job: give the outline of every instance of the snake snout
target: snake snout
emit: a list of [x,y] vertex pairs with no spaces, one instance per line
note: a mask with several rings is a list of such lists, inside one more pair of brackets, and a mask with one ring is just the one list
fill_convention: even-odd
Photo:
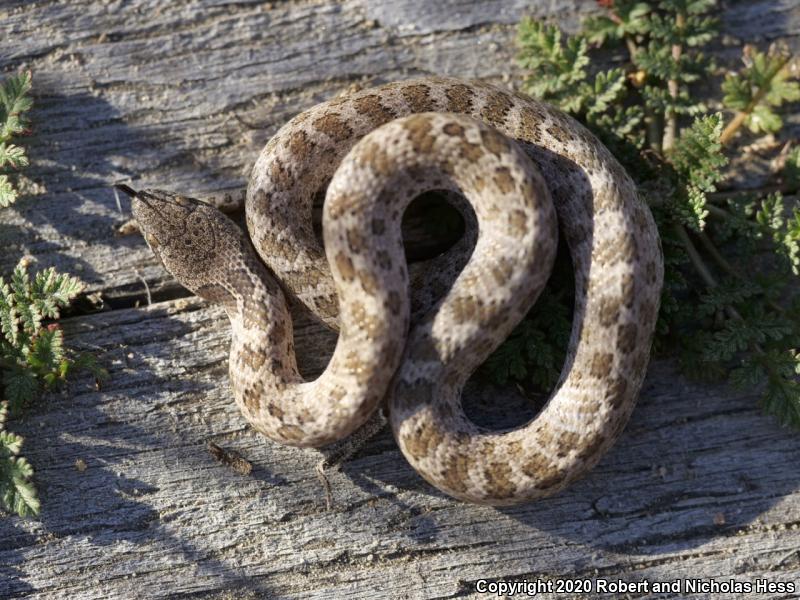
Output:
[[113,187],[131,197],[136,197],[137,193],[134,189],[127,185],[123,184],[118,184]]

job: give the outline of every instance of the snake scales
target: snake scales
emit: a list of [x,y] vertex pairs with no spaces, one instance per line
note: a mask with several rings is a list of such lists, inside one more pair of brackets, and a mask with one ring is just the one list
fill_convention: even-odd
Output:
[[[555,493],[590,469],[614,442],[629,418],[645,373],[664,274],[660,245],[652,217],[626,173],[603,145],[569,116],[531,99],[484,83],[425,77],[360,91],[318,105],[294,117],[265,146],[253,170],[246,194],[247,236],[217,209],[194,199],[153,189],[135,193],[132,210],[150,247],[177,280],[201,297],[224,306],[233,326],[230,371],[236,402],[251,425],[276,441],[299,446],[322,446],[346,437],[365,422],[388,394],[392,429],[403,454],[426,480],[456,498],[486,504],[511,504]],[[526,425],[507,431],[484,430],[468,420],[460,405],[461,388],[472,372],[505,338],[533,304],[549,276],[558,237],[557,217],[574,264],[576,299],[568,356],[555,389],[543,410]],[[468,234],[450,250],[410,276],[404,255],[399,221],[410,200],[428,190],[447,190],[467,199],[475,213],[463,210]],[[333,356],[320,378],[306,383],[297,371],[291,320],[279,283],[340,334]],[[313,233],[311,215],[314,196],[327,188],[323,217],[324,251]]]

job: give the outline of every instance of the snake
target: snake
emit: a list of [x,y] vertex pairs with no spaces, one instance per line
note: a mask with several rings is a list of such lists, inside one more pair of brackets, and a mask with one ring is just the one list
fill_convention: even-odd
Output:
[[[578,121],[547,104],[488,83],[443,77],[422,77],[354,91],[316,105],[292,118],[268,141],[255,162],[244,197],[247,233],[211,204],[172,191],[122,189],[132,195],[132,212],[151,250],[178,282],[200,297],[223,306],[231,323],[230,378],[235,401],[250,425],[274,441],[300,447],[322,447],[352,435],[386,401],[393,435],[407,461],[427,482],[456,499],[480,504],[511,505],[555,494],[593,468],[619,437],[634,408],[647,368],[663,282],[663,255],[655,221],[628,174],[605,146]],[[463,411],[461,394],[467,380],[533,307],[550,274],[560,237],[566,244],[574,270],[575,302],[567,355],[557,382],[541,411],[521,426],[496,431],[473,423]],[[409,268],[404,253],[401,220],[408,203],[431,190],[447,194],[464,217],[466,233],[453,247],[418,268]],[[321,376],[306,382],[298,370],[287,296],[297,300],[339,334],[333,354]],[[322,241],[314,231],[311,214],[315,199],[323,196]]]

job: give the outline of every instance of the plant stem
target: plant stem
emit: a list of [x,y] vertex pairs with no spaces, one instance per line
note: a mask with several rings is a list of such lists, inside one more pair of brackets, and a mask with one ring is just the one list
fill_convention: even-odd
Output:
[[[649,147],[659,155],[661,155],[661,141],[657,118],[655,114],[647,104],[643,102],[643,106],[645,114],[646,136]],[[630,60],[633,65],[637,67],[636,59],[639,49],[634,39],[627,34],[624,39],[629,55]]]
[[706,202],[705,207],[709,214],[709,215],[720,218],[725,219],[731,218],[733,216],[727,211],[710,203]]
[[758,89],[744,110],[737,113],[728,125],[724,129],[720,137],[720,143],[725,146],[733,137],[738,130],[770,90],[770,85],[772,81],[786,66],[793,57],[789,54],[784,54],[780,59],[773,67],[766,79],[766,84]]
[[625,40],[626,46],[628,50],[631,61],[635,63],[635,58],[638,52],[638,48],[634,40],[630,36],[625,36]]
[[[733,277],[741,281],[745,281],[746,277],[734,267],[730,263],[718,250],[709,236],[705,232],[701,232],[698,236],[703,246],[716,263],[727,273]],[[778,313],[785,314],[786,310],[784,307],[772,300],[765,298],[766,303],[774,310]]]
[[735,278],[740,279],[744,279],[740,272],[735,269],[722,255],[713,243],[709,236],[704,232],[700,232],[697,236],[703,246],[708,253],[723,271]]
[[[696,248],[689,237],[684,227],[678,223],[674,223],[674,230],[678,236],[686,251],[692,264],[708,288],[714,288],[718,287],[718,283],[705,264]],[[726,306],[724,310],[730,317],[743,322],[743,318],[733,306]],[[759,352],[762,353],[760,347],[756,346]]]
[[[666,123],[663,136],[662,147],[665,152],[671,149],[674,144],[677,134],[677,114],[675,107],[679,94],[679,82],[677,78],[670,78],[667,83],[669,94],[673,101],[673,106],[668,107],[666,111]],[[676,72],[680,65],[680,60],[682,53],[682,44],[673,44],[671,47],[672,58],[675,63]],[[685,16],[680,12],[676,17],[676,30],[681,31],[685,26]]]
[[787,184],[772,184],[753,188],[736,190],[713,192],[708,194],[708,197],[714,200],[720,200],[748,195],[749,194],[761,196],[776,192],[779,192],[785,195],[796,193],[798,190],[796,186],[791,186]]
[[707,287],[714,288],[718,286],[718,283],[708,268],[694,245],[688,235],[684,227],[678,223],[674,223],[673,228],[685,249],[690,260],[695,269],[703,280]]
[[[705,264],[696,248],[692,242],[683,226],[676,223],[674,228],[686,250],[690,260],[707,287],[712,288],[718,287],[718,283]],[[733,306],[725,306],[725,311],[729,317],[741,322],[745,320]],[[763,354],[763,351],[758,344],[753,344],[751,348],[759,354]]]
[[[706,265],[690,238],[684,227],[679,224],[675,224],[674,229],[681,241],[694,267],[708,288],[718,287],[718,283]],[[744,280],[743,276],[722,256],[705,233],[701,232],[698,238],[712,257],[722,269],[737,279]],[[733,306],[726,306],[725,311],[729,317],[741,322],[745,320]],[[771,300],[767,300],[768,305],[777,312],[785,315],[785,309]],[[763,355],[764,351],[759,344],[753,343],[750,348],[757,354]]]

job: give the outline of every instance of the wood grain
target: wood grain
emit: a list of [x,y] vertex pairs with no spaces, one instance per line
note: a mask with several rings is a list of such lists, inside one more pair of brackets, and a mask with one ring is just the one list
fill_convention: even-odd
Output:
[[[43,505],[42,520],[0,519],[0,598],[474,598],[476,580],[600,577],[629,581],[686,578],[793,581],[800,587],[800,440],[759,413],[755,396],[686,382],[669,362],[653,363],[634,418],[617,446],[587,478],[556,497],[522,507],[500,510],[461,504],[437,493],[409,468],[386,432],[331,477],[336,504],[329,512],[314,472],[316,453],[276,446],[249,429],[233,404],[227,380],[228,326],[222,311],[181,294],[139,239],[114,237],[113,228],[129,216],[125,198],[119,211],[110,185],[158,186],[199,194],[241,187],[262,144],[293,114],[350,86],[431,73],[513,82],[514,25],[525,12],[555,19],[571,30],[597,5],[592,1],[454,0],[333,1],[51,2],[6,1],[0,8],[0,71],[31,67],[36,91],[28,196],[12,210],[0,211],[0,271],[7,271],[23,253],[81,276],[112,310],[67,319],[67,333],[73,346],[96,351],[112,375],[100,391],[86,378],[47,398],[12,428],[26,436],[25,454],[34,465]],[[735,61],[738,39],[767,42],[778,38],[799,49],[800,9],[792,0],[728,2],[721,16],[733,42],[718,49],[721,60]],[[334,339],[301,315],[295,338],[307,372],[320,370]],[[208,442],[240,454],[254,466],[249,477],[238,474],[208,453]],[[145,307],[144,279],[157,302]],[[796,593],[748,597],[798,597]]]

